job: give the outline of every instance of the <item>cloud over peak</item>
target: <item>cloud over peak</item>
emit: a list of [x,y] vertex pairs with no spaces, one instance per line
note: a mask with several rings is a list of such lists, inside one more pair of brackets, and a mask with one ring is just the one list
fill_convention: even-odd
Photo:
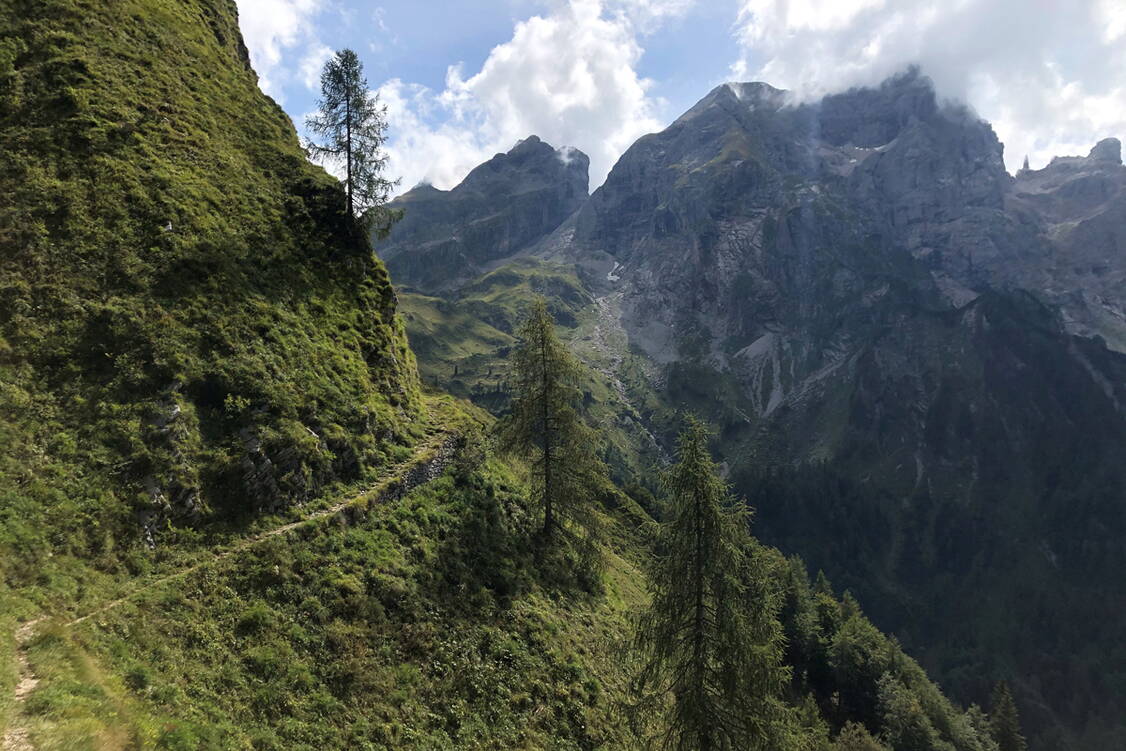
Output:
[[638,38],[648,28],[683,11],[690,0],[569,0],[545,15],[537,15],[516,24],[511,40],[493,48],[480,70],[468,75],[460,64],[449,67],[443,92],[393,78],[379,90],[389,109],[394,140],[389,146],[391,171],[402,176],[404,188],[425,181],[441,188],[451,188],[473,167],[495,153],[508,150],[518,139],[534,133],[555,147],[574,146],[590,155],[592,187],[600,184],[619,155],[641,135],[660,129],[659,102],[649,95],[650,83],[638,74],[637,65],[643,51]]
[[966,102],[993,124],[1006,147],[1007,166],[1014,171],[1028,154],[1036,167],[1059,153],[1084,153],[1101,137],[1126,132],[1126,6],[1118,0],[964,0],[940,5],[926,0],[743,0],[736,28],[745,53],[731,69],[736,77],[760,79],[810,97],[861,85],[873,85],[914,63],[935,81],[938,95]]

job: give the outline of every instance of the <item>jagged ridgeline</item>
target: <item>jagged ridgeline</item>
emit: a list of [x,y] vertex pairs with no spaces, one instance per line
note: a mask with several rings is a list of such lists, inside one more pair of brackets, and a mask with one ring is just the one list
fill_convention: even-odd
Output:
[[384,463],[410,430],[420,408],[415,364],[396,314],[395,292],[362,231],[345,215],[345,197],[337,181],[305,160],[290,120],[257,86],[231,0],[126,0],[111,3],[74,0],[15,0],[0,14],[0,340],[0,572],[15,584],[49,573],[40,564],[49,555],[110,556],[114,546],[186,517],[227,517],[308,498],[330,481],[355,478]]
[[[961,703],[985,703],[995,680],[1009,679],[1033,749],[1122,747],[1126,532],[1122,454],[1126,451],[1126,178],[1119,139],[1105,137],[1084,156],[1056,158],[1042,169],[1006,173],[1001,142],[988,124],[962,105],[942,101],[921,71],[910,70],[883,83],[801,103],[763,82],[719,85],[662,132],[643,136],[624,153],[603,183],[569,217],[558,219],[572,178],[563,155],[531,139],[489,161],[449,192],[421,186],[395,200],[415,216],[411,233],[394,230],[381,252],[406,285],[403,314],[425,378],[499,413],[505,409],[503,359],[512,342],[513,307],[533,293],[546,294],[572,348],[592,367],[588,414],[613,450],[605,458],[623,480],[652,480],[647,470],[674,437],[681,408],[696,412],[717,430],[715,445],[735,487],[757,510],[755,533],[853,592],[880,628],[893,633]],[[552,210],[537,216],[520,198],[534,187]],[[488,175],[491,200],[471,202]],[[629,488],[645,504],[645,488]]]

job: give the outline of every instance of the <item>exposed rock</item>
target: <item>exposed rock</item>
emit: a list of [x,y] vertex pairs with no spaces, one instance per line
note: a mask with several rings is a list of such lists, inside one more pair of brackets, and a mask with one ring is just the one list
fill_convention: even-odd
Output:
[[506,154],[499,154],[472,171],[458,186],[446,192],[427,185],[420,185],[392,202],[392,208],[404,210],[404,217],[395,226],[386,242],[376,244],[379,254],[386,261],[395,281],[431,293],[481,274],[492,262],[509,257],[553,231],[587,199],[589,157],[575,149],[556,150],[533,135],[522,141]]
[[1058,157],[1043,169],[1020,173],[1007,200],[1008,213],[1036,231],[1037,252],[1011,256],[990,272],[999,281],[1037,291],[1061,309],[1069,330],[1087,336],[1100,335],[1112,348],[1126,353],[1126,166],[1122,166],[1119,140],[1108,137],[1093,148],[1088,157]]
[[[302,503],[314,497],[328,483],[342,477],[353,477],[356,465],[355,458],[346,453],[335,464],[329,446],[316,432],[307,426],[298,423],[287,426],[299,436],[276,435],[266,442],[254,428],[245,428],[238,433],[244,449],[241,465],[244,488],[257,511],[275,512],[292,505]],[[339,446],[338,450],[348,452],[348,446]]]
[[203,511],[198,470],[193,457],[198,441],[198,426],[194,418],[185,413],[180,384],[174,384],[166,389],[162,399],[154,405],[143,438],[149,453],[147,463],[154,471],[144,476],[141,483],[149,502],[138,510],[142,538],[148,547],[155,548],[159,531],[169,520],[184,521],[196,521]]
[[[1075,616],[1061,611],[1062,594],[1095,625],[1126,604],[1126,587],[1118,573],[1126,562],[1126,515],[1120,498],[1126,475],[1118,458],[1126,451],[1126,355],[1126,336],[1126,173],[1116,139],[1103,140],[1087,157],[1060,157],[1043,169],[1006,173],[1001,144],[990,126],[964,107],[939,102],[927,78],[912,70],[874,89],[858,89],[802,105],[763,83],[719,86],[665,130],[639,139],[619,160],[603,185],[550,235],[522,249],[507,245],[504,251],[574,264],[596,300],[614,299],[627,340],[622,353],[643,353],[653,389],[670,409],[689,408],[707,415],[721,433],[717,444],[738,483],[749,467],[827,466],[861,488],[848,509],[820,509],[816,519],[789,508],[760,514],[759,533],[847,578],[859,563],[857,552],[832,553],[841,516],[877,520],[888,547],[867,553],[874,566],[849,579],[875,602],[892,603],[879,614],[914,647],[928,646],[953,632],[974,656],[1000,653],[979,635],[982,624],[1005,623],[1004,649],[1015,649],[1019,618],[1038,618],[1008,584],[1038,565],[1035,600],[1060,623]],[[1060,652],[1047,626],[1006,658],[1030,674],[1039,653]],[[970,601],[983,591],[995,600],[968,610],[945,609],[935,602]],[[1057,714],[1038,721],[1055,722],[1070,710],[1046,694],[1036,698]],[[403,238],[399,255],[431,252]],[[1079,728],[1085,717],[1068,715],[1065,721]],[[1092,624],[1091,640],[1109,638]]]
[[1107,162],[1118,165],[1122,165],[1121,146],[1121,142],[1116,138],[1107,138],[1098,142],[1089,152],[1088,159]]

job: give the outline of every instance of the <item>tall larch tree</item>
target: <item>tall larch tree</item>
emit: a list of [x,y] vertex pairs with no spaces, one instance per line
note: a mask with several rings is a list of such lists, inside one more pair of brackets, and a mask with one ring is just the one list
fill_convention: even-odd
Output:
[[1026,751],[1027,747],[1026,741],[1021,732],[1019,717],[1017,709],[1007,683],[1003,681],[998,683],[993,692],[990,720],[993,736],[997,744],[999,751]]
[[546,544],[569,522],[589,531],[593,521],[593,496],[605,469],[595,452],[596,442],[592,433],[581,421],[577,407],[581,398],[580,381],[581,367],[557,336],[554,321],[543,298],[536,298],[517,332],[518,343],[512,357],[513,398],[511,414],[501,428],[502,445],[509,451],[526,457],[533,467],[534,489],[542,509],[541,537]]
[[730,497],[709,453],[707,430],[693,419],[678,440],[677,463],[662,477],[669,504],[669,520],[662,524],[649,574],[650,604],[639,623],[636,642],[645,660],[637,683],[643,706],[672,701],[663,728],[652,740],[661,748],[679,751],[778,750],[790,747],[787,712],[780,695],[790,676],[783,664],[783,634],[777,615],[780,603],[754,550],[746,511]]
[[307,143],[307,151],[312,158],[331,161],[344,167],[349,215],[361,218],[381,236],[387,233],[397,216],[386,207],[392,189],[398,182],[386,178],[387,155],[383,148],[387,138],[386,107],[380,103],[378,95],[369,89],[361,61],[354,51],[344,48],[326,62],[321,74],[321,97],[317,104],[318,111],[306,119],[306,128],[321,140]]

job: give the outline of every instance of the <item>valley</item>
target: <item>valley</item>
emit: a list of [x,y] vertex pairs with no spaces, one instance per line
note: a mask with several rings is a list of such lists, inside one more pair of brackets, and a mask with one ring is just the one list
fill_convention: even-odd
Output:
[[[825,751],[1021,751],[1099,751],[1126,745],[1126,580],[1126,173],[1117,139],[1010,176],[994,129],[966,106],[940,98],[923,70],[911,67],[881,83],[803,101],[766,83],[723,83],[670,124],[630,145],[592,193],[586,154],[530,133],[444,191],[423,183],[391,200],[383,148],[388,124],[354,50],[328,51],[317,115],[297,126],[255,69],[234,0],[16,0],[0,11],[0,619],[1,751],[259,749],[635,749]],[[347,155],[342,175],[309,158],[318,150]]]
[[[663,132],[644,137],[625,153],[603,185],[567,217],[503,257],[483,256],[467,235],[457,247],[460,268],[477,266],[505,305],[524,297],[528,285],[551,300],[571,345],[603,383],[588,390],[608,414],[597,419],[608,436],[621,424],[629,438],[607,459],[623,482],[647,482],[637,468],[662,459],[671,443],[679,410],[690,410],[710,421],[729,481],[756,511],[755,533],[841,581],[962,700],[985,702],[993,679],[1011,676],[1038,748],[1112,747],[1118,721],[1110,687],[1122,681],[1115,662],[1079,668],[1072,645],[1115,645],[1126,594],[1121,587],[1124,479],[1112,457],[1126,446],[1126,359],[1120,346],[1126,251],[1120,233],[1126,177],[1117,140],[1102,140],[1087,157],[1067,157],[1010,178],[991,128],[955,104],[939,104],[922,73],[912,70],[881,85],[790,106],[784,93],[763,84],[721,85]],[[468,309],[477,282],[458,278],[418,279],[409,274],[458,225],[448,215],[424,240],[391,238],[380,252],[407,291]],[[519,194],[532,180],[520,169],[505,183],[502,154],[490,162],[494,189]],[[447,371],[470,363],[452,356],[440,368],[423,356],[422,376],[445,389],[454,384]],[[488,212],[491,227],[525,226],[518,200]],[[505,319],[486,301],[473,301],[474,316],[506,334]],[[488,357],[489,343],[450,329],[448,353],[460,337]],[[495,286],[517,267],[521,281],[507,296]],[[467,396],[502,415],[504,400]],[[407,320],[412,343],[432,337]],[[561,272],[574,276],[564,289],[552,284]],[[431,206],[446,194],[425,187]],[[1079,726],[1090,740],[1073,747]]]

